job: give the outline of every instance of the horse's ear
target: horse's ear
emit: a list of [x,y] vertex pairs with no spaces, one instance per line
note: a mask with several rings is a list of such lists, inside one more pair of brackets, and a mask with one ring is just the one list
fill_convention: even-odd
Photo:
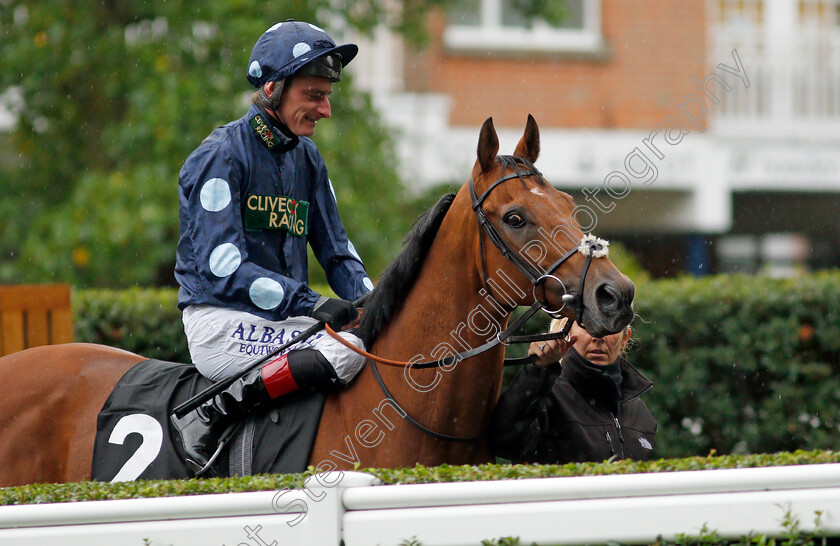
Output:
[[477,150],[478,161],[482,172],[490,172],[494,167],[495,163],[495,159],[499,149],[499,141],[493,123],[491,116],[484,123],[481,128]]
[[523,158],[535,164],[540,152],[540,139],[538,126],[533,116],[529,113],[523,137],[520,140],[514,152],[514,156]]

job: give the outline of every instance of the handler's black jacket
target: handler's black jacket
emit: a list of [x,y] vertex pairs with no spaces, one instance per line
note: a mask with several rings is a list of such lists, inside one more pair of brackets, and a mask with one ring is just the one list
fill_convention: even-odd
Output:
[[654,443],[657,423],[640,397],[652,387],[652,383],[621,357],[612,366],[618,365],[621,373],[620,389],[615,379],[605,372],[605,367],[592,364],[571,348],[561,361],[543,368],[528,363],[514,378],[508,390],[503,393],[491,419],[489,441],[495,455],[516,462],[559,464],[570,462],[601,461],[611,457],[641,460],[650,457]]

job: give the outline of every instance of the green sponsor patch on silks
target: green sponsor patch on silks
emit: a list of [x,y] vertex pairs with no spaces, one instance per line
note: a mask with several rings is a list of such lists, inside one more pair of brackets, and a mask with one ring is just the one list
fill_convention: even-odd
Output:
[[279,144],[279,140],[271,130],[266,122],[260,114],[257,114],[249,120],[249,124],[262,141],[266,147],[270,150]]
[[284,229],[293,235],[300,237],[306,236],[308,229],[308,211],[309,203],[304,201],[297,201],[291,198],[284,196],[249,194],[245,203],[244,226],[247,231],[256,231],[268,229]]

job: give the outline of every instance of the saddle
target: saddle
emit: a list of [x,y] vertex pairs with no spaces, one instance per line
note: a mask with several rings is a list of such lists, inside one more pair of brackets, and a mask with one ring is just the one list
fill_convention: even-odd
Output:
[[[175,407],[210,385],[211,381],[202,376],[193,365],[150,359],[134,365],[118,382],[98,415],[91,478],[100,481],[129,481],[139,479],[185,479],[193,476],[177,433],[171,428],[170,415]],[[298,392],[283,397],[264,410],[249,415],[239,427],[232,441],[215,465],[218,474],[243,476],[260,473],[298,473],[306,469],[327,394],[322,392],[310,393]]]

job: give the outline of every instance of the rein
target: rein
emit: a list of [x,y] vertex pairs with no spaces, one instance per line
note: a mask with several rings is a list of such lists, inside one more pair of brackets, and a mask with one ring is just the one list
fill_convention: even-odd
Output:
[[[494,339],[478,347],[436,361],[420,362],[408,362],[393,360],[375,355],[357,347],[336,333],[328,324],[324,323],[324,328],[329,335],[347,348],[371,361],[371,367],[376,381],[388,400],[392,403],[401,417],[423,432],[438,439],[461,442],[471,442],[479,440],[481,436],[464,437],[447,435],[428,428],[411,417],[408,413],[397,401],[388,389],[382,378],[376,363],[399,367],[405,367],[428,368],[453,365],[465,359],[482,353],[500,344],[507,346],[513,343],[524,343],[534,341],[567,338],[572,321],[568,321],[562,330],[557,332],[544,334],[517,336],[511,336],[511,333],[519,329],[542,305],[536,301],[531,307],[503,332],[499,333]],[[527,364],[536,360],[537,356],[531,355],[526,357],[514,359],[505,359],[504,366]]]
[[[541,308],[540,302],[536,302],[504,331],[497,334],[495,338],[482,345],[438,360],[421,362],[398,361],[375,355],[357,347],[336,333],[329,325],[325,323],[325,329],[328,334],[350,350],[374,362],[395,367],[411,367],[420,369],[451,366],[461,361],[483,353],[500,344],[507,346],[516,343],[526,343],[564,338],[567,337],[570,326],[570,322],[560,331],[552,333],[517,336],[510,335],[516,331]],[[537,358],[533,355],[528,357],[513,359],[505,359],[505,366],[519,365],[534,361]]]

